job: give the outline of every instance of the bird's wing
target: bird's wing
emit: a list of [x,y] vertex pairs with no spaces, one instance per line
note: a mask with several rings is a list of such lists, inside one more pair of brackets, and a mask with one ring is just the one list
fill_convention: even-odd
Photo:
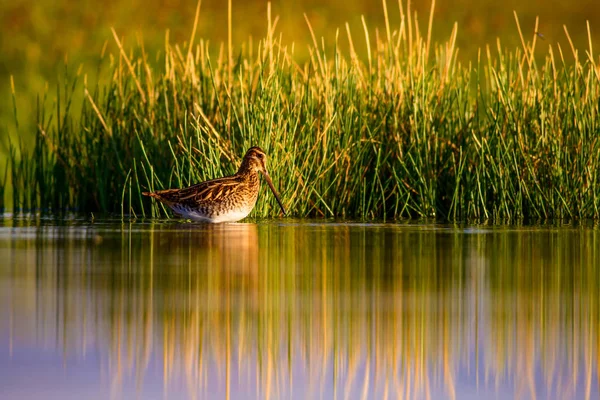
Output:
[[155,198],[158,200],[167,204],[180,204],[195,205],[207,202],[219,201],[233,194],[239,187],[241,183],[235,176],[231,176],[203,182],[186,188],[178,189],[169,189],[144,194]]

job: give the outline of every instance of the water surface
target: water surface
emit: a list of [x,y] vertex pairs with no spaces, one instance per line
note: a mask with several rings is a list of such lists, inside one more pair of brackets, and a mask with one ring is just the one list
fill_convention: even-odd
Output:
[[206,225],[168,221],[138,222],[69,220],[61,221],[5,217],[0,223],[0,398],[5,399],[389,399],[599,399],[600,313],[600,234],[594,226],[495,227],[424,224],[372,224],[298,220],[276,220],[220,225]]

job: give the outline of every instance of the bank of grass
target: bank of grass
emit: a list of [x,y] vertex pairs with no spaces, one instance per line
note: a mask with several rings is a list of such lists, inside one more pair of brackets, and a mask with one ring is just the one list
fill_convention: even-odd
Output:
[[[125,49],[115,33],[116,53],[106,57],[102,67],[111,69],[112,79],[106,87],[84,82],[86,101],[81,111],[69,108],[82,73],[67,77],[65,86],[57,89],[54,112],[38,112],[38,130],[34,149],[12,149],[9,174],[13,185],[13,203],[16,210],[109,212],[148,217],[166,212],[140,192],[182,186],[235,172],[245,149],[257,144],[267,151],[270,174],[292,216],[335,216],[376,218],[435,217],[450,220],[484,219],[499,220],[566,218],[599,218],[600,120],[600,69],[590,40],[589,49],[579,50],[541,42],[539,36],[518,29],[523,48],[507,50],[499,43],[483,50],[477,60],[466,66],[457,62],[456,26],[445,43],[431,44],[432,18],[424,34],[403,6],[401,26],[351,32],[347,27],[332,38],[319,39],[311,30],[313,42],[284,47],[274,31],[275,24],[269,15],[267,37],[233,48],[231,43],[216,46],[192,34],[188,45],[166,42],[163,53],[146,55],[143,48]],[[262,216],[278,214],[274,198],[264,189],[253,215]],[[295,46],[309,46],[311,57],[305,64],[295,61]],[[360,40],[368,44],[365,58],[356,55],[354,43]]]

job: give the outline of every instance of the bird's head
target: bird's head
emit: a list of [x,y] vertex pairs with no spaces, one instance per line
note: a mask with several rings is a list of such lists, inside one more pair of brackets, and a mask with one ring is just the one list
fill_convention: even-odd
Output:
[[284,215],[286,214],[285,209],[276,190],[268,173],[266,165],[267,157],[265,152],[259,147],[255,146],[248,149],[245,155],[240,168],[240,172],[249,170],[255,172],[261,172],[265,178],[277,201]]

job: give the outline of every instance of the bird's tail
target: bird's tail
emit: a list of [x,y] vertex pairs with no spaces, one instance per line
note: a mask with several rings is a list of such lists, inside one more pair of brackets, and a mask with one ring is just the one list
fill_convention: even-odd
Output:
[[170,199],[162,195],[165,191],[159,191],[157,192],[142,192],[142,195],[149,197],[155,198],[156,200],[169,206],[171,206],[173,203]]

